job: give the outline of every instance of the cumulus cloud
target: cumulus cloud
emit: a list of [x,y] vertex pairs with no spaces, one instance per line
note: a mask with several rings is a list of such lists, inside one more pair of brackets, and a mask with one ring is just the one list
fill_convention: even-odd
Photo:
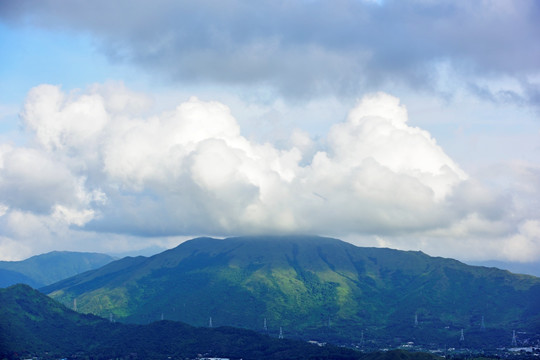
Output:
[[[177,219],[171,210],[171,227],[160,224],[161,229],[174,232],[185,229],[194,233],[212,230],[225,233],[264,232],[320,232],[339,224],[350,231],[387,231],[389,224],[392,231],[402,228],[421,228],[430,222],[443,221],[431,215],[421,220],[409,221],[421,212],[427,216],[427,208],[437,208],[454,186],[467,177],[452,160],[448,158],[427,132],[407,126],[406,112],[397,99],[385,94],[377,94],[361,101],[345,123],[334,126],[330,132],[326,149],[316,153],[307,165],[300,165],[304,154],[296,146],[282,151],[269,144],[256,144],[241,136],[238,125],[227,107],[222,104],[191,99],[171,112],[146,120],[128,121],[120,125],[113,122],[107,130],[109,141],[103,145],[103,173],[125,190],[151,192],[145,202],[153,209],[156,205],[152,196],[162,199],[172,196],[183,210]],[[395,218],[390,220],[388,212],[395,212]]]
[[50,85],[42,85],[31,90],[22,115],[25,120],[25,125],[36,134],[36,140],[48,150],[77,147],[85,143],[91,143],[96,134],[102,129],[107,120],[107,114],[102,99],[96,94],[82,94],[76,102],[70,101],[58,87]]
[[[522,185],[523,197],[516,198],[472,179],[450,158],[427,131],[409,125],[407,111],[397,98],[384,93],[375,93],[360,99],[345,121],[334,123],[325,139],[314,140],[300,130],[292,132],[289,147],[279,148],[269,143],[258,143],[243,136],[239,125],[229,108],[221,103],[191,98],[169,111],[154,114],[148,109],[152,101],[148,96],[131,91],[120,83],[107,83],[68,93],[56,86],[44,85],[31,89],[20,117],[32,142],[26,148],[3,144],[0,151],[1,234],[0,249],[27,254],[30,248],[46,248],[58,241],[64,244],[91,239],[106,248],[102,239],[111,237],[121,245],[125,239],[151,239],[205,234],[218,236],[269,233],[314,233],[338,236],[375,236],[386,244],[397,247],[404,238],[424,249],[447,249],[484,249],[493,257],[527,260],[538,258],[538,222],[530,203],[519,201],[539,188],[533,185]],[[537,178],[535,168],[519,167],[524,178],[534,182]]]
[[[182,83],[192,81],[269,87],[288,97],[309,97],[324,94],[356,95],[360,90],[377,89],[386,84],[404,84],[409,87],[448,94],[454,91],[444,79],[450,72],[452,81],[481,97],[496,101],[538,104],[539,82],[540,46],[537,40],[540,7],[536,1],[482,1],[476,2],[434,1],[389,1],[377,2],[346,0],[337,4],[332,1],[288,2],[278,1],[260,1],[255,4],[249,1],[162,1],[157,5],[142,1],[93,1],[91,5],[84,1],[71,1],[67,4],[53,0],[36,1],[22,0],[0,4],[0,19],[9,23],[21,23],[53,29],[66,29],[92,35],[103,53],[112,61],[135,64],[171,80]],[[510,79],[510,86],[500,79]]]
[[8,146],[3,146],[0,150],[0,193],[4,206],[40,214],[49,212],[55,205],[60,204],[64,206],[73,207],[85,206],[104,195],[97,190],[89,193],[85,188],[85,177],[76,176],[62,163],[57,161],[38,149],[26,148],[15,148]]

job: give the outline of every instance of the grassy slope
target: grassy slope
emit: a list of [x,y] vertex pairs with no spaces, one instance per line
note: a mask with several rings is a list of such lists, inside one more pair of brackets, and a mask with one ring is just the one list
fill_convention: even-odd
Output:
[[[375,338],[390,340],[396,337],[429,341],[458,341],[461,327],[472,333],[479,331],[482,315],[493,339],[499,338],[501,329],[539,329],[540,317],[536,304],[540,303],[540,278],[516,275],[492,268],[472,267],[451,259],[433,258],[422,253],[373,248],[360,248],[334,239],[306,237],[253,238],[233,238],[225,241],[206,238],[189,241],[176,248],[149,258],[130,258],[110,264],[101,269],[59,283],[42,290],[63,302],[70,303],[75,296],[80,309],[107,317],[110,312],[126,320],[145,323],[159,319],[163,312],[165,319],[180,320],[199,326],[206,325],[211,316],[215,325],[229,325],[261,330],[266,317],[270,332],[276,333],[281,325],[292,336],[315,337],[334,340],[359,339],[363,331]],[[414,314],[418,314],[420,325],[414,328]]]

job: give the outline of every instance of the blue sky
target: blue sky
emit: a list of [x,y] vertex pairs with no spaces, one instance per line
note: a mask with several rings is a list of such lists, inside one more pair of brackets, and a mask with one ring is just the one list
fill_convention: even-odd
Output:
[[534,1],[437,2],[425,1],[225,1],[177,2],[114,1],[22,1],[0,3],[0,253],[3,259],[18,259],[54,249],[113,252],[131,251],[155,246],[170,247],[190,237],[201,235],[222,236],[277,233],[313,233],[338,237],[356,244],[422,250],[428,253],[471,261],[492,260],[535,263],[540,259],[540,46],[538,42],[540,6]]

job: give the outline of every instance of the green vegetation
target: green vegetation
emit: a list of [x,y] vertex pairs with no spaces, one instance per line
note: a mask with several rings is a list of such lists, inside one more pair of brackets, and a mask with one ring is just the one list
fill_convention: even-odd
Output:
[[[321,347],[305,342],[274,338],[248,330],[223,327],[213,329],[207,328],[197,328],[181,323],[169,321],[160,321],[145,325],[139,325],[115,323],[90,315],[83,315],[70,310],[55,301],[25,285],[16,285],[6,289],[0,289],[0,358],[15,359],[36,356],[46,359],[52,359],[61,357],[102,359],[119,358],[162,359],[196,358],[198,354],[236,359],[364,359],[368,360],[373,357],[352,350],[329,345]],[[383,360],[396,358],[378,355],[372,359]],[[397,358],[406,360],[412,358],[409,354],[405,353]],[[423,355],[422,359],[429,360],[435,358],[429,355]]]
[[22,261],[0,261],[0,287],[6,287],[18,283],[24,283],[36,288],[48,285],[86,271],[96,269],[114,260],[115,259],[105,254],[91,253],[69,252],[61,252],[56,251],[45,254],[38,255]]
[[[459,347],[460,329],[465,330],[467,346],[484,347],[507,345],[511,339],[511,329],[532,332],[540,330],[540,279],[491,268],[469,266],[454,260],[430,257],[420,252],[408,252],[377,248],[361,248],[335,239],[316,237],[296,236],[292,237],[248,237],[222,240],[200,238],[186,242],[175,248],[149,258],[126,258],[109,264],[97,270],[85,273],[41,289],[45,293],[69,306],[76,297],[79,310],[108,318],[110,313],[124,322],[145,323],[156,321],[163,315],[165,319],[185,322],[197,326],[206,326],[211,316],[215,326],[233,326],[261,331],[266,318],[269,333],[275,337],[282,326],[288,337],[343,343],[358,343],[363,333],[366,342],[376,348],[380,344],[399,345],[410,340],[418,344],[436,344]],[[480,328],[483,316],[486,329]],[[413,324],[416,314],[419,325]]]

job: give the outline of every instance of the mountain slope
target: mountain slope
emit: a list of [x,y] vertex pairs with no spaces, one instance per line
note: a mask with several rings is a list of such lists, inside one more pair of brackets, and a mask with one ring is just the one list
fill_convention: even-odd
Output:
[[51,284],[58,281],[86,271],[98,268],[114,260],[115,259],[105,254],[93,253],[69,252],[54,251],[49,253],[34,256],[22,261],[0,261],[0,287],[6,287],[18,283],[24,283],[36,288]]
[[[425,342],[434,342],[458,345],[460,329],[465,329],[470,345],[481,346],[479,341],[502,342],[512,328],[532,332],[540,330],[540,279],[530,276],[512,274],[498,269],[469,266],[454,260],[430,257],[420,252],[408,252],[377,248],[361,248],[336,239],[302,236],[288,237],[242,237],[223,240],[199,238],[184,243],[175,248],[149,258],[127,258],[41,289],[54,298],[68,304],[77,298],[79,309],[106,317],[111,313],[124,320],[143,323],[156,320],[163,314],[166,319],[179,320],[199,326],[206,325],[212,316],[213,323],[261,330],[265,318],[270,332],[276,333],[281,325],[291,336],[337,341],[358,341],[364,332],[367,338],[387,343],[396,338]],[[483,317],[486,330],[480,329]],[[418,325],[413,324],[416,315]]]
[[0,268],[0,288],[7,287],[12,285],[22,283],[20,284],[25,284],[29,285],[33,287],[40,287],[45,285],[40,283],[29,277],[19,272],[3,269]]
[[[95,316],[76,313],[26,285],[17,285],[4,289],[0,289],[0,357],[9,359],[34,356],[50,358],[64,357],[105,359],[116,358],[168,359],[173,358],[196,358],[198,353],[210,356],[226,356],[237,359],[365,359],[378,358],[381,354],[365,355],[352,350],[330,346],[321,347],[303,342],[288,340],[279,340],[247,330],[228,328],[195,328],[185,324],[168,321],[161,321],[146,325],[133,325],[110,322]],[[435,358],[423,353],[422,358],[427,360]],[[410,359],[413,355],[405,354],[399,358]],[[384,355],[383,360],[391,357]]]

